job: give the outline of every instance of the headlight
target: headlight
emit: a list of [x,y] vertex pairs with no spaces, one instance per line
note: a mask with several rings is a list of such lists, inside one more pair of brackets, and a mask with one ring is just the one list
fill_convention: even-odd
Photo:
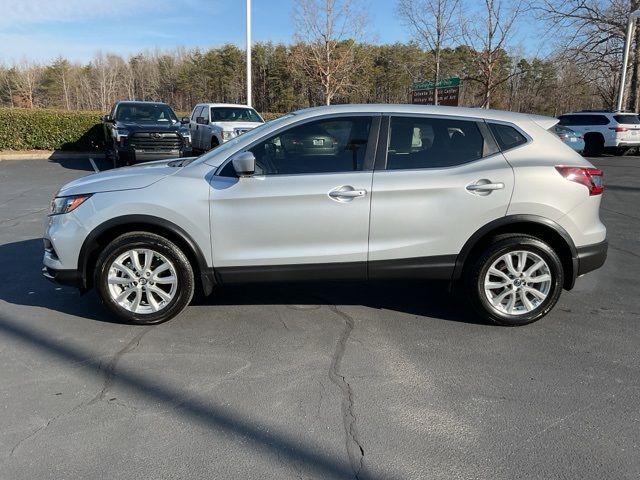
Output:
[[129,131],[125,129],[117,129],[116,132],[116,141],[119,142],[120,142],[129,135]]
[[222,137],[223,141],[229,140],[235,136],[235,133],[232,131],[222,131]]
[[50,215],[55,215],[68,213],[74,210],[92,196],[89,194],[87,195],[81,195],[62,197],[54,197],[51,203]]
[[184,140],[186,146],[190,146],[191,144],[191,136],[189,131],[188,130],[184,130],[179,132],[182,137]]

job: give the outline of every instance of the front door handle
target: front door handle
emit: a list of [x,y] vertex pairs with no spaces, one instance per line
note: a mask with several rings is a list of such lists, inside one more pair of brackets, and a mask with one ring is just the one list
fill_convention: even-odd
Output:
[[501,182],[494,183],[487,179],[483,179],[471,184],[466,186],[466,190],[475,193],[487,195],[496,190],[500,190],[505,188],[505,184]]
[[359,197],[363,197],[366,195],[367,191],[363,189],[355,189],[351,186],[343,186],[337,188],[333,190],[328,193],[329,197],[335,200],[343,202],[351,201],[355,198]]

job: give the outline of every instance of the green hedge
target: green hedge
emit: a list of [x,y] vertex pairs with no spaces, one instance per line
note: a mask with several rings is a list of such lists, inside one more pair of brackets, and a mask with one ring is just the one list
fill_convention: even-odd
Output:
[[[81,151],[102,150],[104,146],[104,131],[101,122],[101,113],[88,111],[74,111],[38,109],[0,108],[0,150],[69,150]],[[261,115],[267,122],[283,114],[266,112]]]
[[55,150],[101,150],[104,146],[104,135],[99,112],[35,109],[0,108],[0,150],[27,150],[32,149]]

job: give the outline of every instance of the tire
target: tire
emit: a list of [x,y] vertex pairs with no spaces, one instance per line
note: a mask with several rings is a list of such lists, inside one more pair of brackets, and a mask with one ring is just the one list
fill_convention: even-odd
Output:
[[627,147],[618,147],[614,149],[614,155],[619,156],[624,156],[627,152],[630,149]]
[[[560,296],[564,282],[564,274],[562,264],[558,256],[551,247],[539,239],[528,235],[511,234],[496,237],[472,264],[465,274],[466,291],[475,310],[485,319],[504,326],[517,326],[532,323],[544,317],[556,304]],[[525,259],[524,269],[519,266],[520,259]],[[531,279],[538,280],[548,276],[548,280],[532,282]],[[507,257],[511,258],[511,268],[509,268]],[[499,274],[489,273],[497,270]],[[492,285],[496,288],[485,288]],[[537,264],[539,267],[531,271]]]
[[115,141],[113,144],[113,153],[112,157],[113,163],[113,169],[118,168],[122,166],[122,162]]
[[98,258],[94,272],[94,284],[101,301],[111,313],[123,322],[141,325],[157,324],[168,320],[178,315],[190,302],[194,293],[194,275],[192,267],[184,253],[174,244],[161,236],[146,232],[132,232],[121,235],[108,244]]
[[217,138],[215,137],[213,137],[211,141],[211,149],[213,149],[219,146],[219,142]]
[[586,156],[600,156],[604,151],[604,138],[599,134],[589,134],[585,136],[585,147],[584,151]]

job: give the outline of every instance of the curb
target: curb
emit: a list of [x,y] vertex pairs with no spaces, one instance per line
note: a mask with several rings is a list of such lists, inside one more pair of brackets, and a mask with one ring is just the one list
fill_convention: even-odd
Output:
[[37,152],[21,153],[17,152],[5,153],[0,153],[0,160],[40,160],[45,159],[52,160],[63,159],[88,158],[101,159],[105,158],[104,152],[75,152],[53,151],[41,151]]

